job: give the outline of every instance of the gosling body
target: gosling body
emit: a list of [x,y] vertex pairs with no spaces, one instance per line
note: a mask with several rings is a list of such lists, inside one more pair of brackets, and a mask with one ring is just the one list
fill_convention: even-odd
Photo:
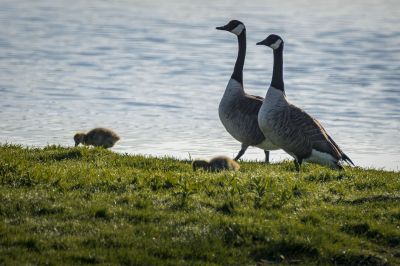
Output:
[[193,171],[195,171],[198,169],[202,169],[206,171],[213,172],[217,172],[225,170],[232,171],[237,171],[240,169],[240,165],[234,160],[228,157],[224,156],[219,156],[214,158],[209,161],[203,160],[196,160],[192,162]]
[[83,132],[76,133],[74,137],[75,145],[76,147],[80,144],[87,145],[91,145],[97,147],[110,148],[114,146],[114,145],[120,138],[116,133],[109,129],[105,128],[95,128],[86,133],[81,133]]

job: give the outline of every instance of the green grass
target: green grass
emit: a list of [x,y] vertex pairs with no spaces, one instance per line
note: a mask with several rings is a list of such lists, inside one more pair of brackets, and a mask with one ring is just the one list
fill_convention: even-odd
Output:
[[192,172],[190,162],[168,158],[158,158],[117,154],[103,149],[69,148],[50,146],[43,149],[27,148],[8,144],[0,146],[0,265],[42,264],[61,265],[93,264],[152,265],[257,265],[277,264],[290,265],[400,265],[400,173],[347,167],[341,172],[310,164],[304,166],[300,175],[296,173],[291,162],[267,165],[255,162],[241,163],[241,170],[237,172],[206,173],[202,171]]

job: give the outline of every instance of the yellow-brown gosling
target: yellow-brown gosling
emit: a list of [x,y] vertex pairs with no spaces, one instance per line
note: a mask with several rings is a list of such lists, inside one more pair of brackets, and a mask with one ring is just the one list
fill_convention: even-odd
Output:
[[235,161],[225,156],[219,156],[214,158],[209,161],[203,160],[196,160],[192,162],[193,171],[195,171],[200,168],[206,171],[215,172],[221,171],[224,170],[236,171],[240,169],[240,165]]
[[74,135],[75,147],[79,145],[81,143],[84,145],[92,145],[97,147],[110,148],[117,142],[120,138],[116,133],[109,129],[103,128],[95,128],[86,133],[79,132]]

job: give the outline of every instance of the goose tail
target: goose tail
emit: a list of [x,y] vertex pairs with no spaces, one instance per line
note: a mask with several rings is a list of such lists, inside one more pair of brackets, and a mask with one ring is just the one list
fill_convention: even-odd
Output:
[[341,159],[350,165],[355,166],[355,165],[352,161],[347,155],[343,153],[342,158]]

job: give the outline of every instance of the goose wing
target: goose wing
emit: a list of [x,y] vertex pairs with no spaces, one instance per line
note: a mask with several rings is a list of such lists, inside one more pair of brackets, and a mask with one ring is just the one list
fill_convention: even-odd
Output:
[[251,135],[246,144],[251,145],[255,145],[261,143],[265,138],[258,124],[258,113],[260,109],[263,102],[263,98],[261,97],[245,94],[244,97],[238,98],[232,106],[232,113],[239,116],[235,118],[242,122],[240,126]]
[[254,98],[261,101],[262,103],[264,100],[264,98],[263,97],[254,95],[246,94],[246,96],[248,96],[250,98]]
[[320,123],[309,115],[303,110],[293,105],[289,105],[284,112],[284,120],[286,125],[282,125],[284,130],[283,131],[284,136],[287,141],[286,146],[287,150],[299,157],[306,158],[311,155],[312,150],[314,149],[321,152],[330,154],[332,156],[337,160],[341,159],[343,153],[337,145],[330,137]]
[[258,113],[262,105],[264,99],[263,97],[246,94],[238,101],[238,105],[236,107],[239,111],[241,113],[244,115],[249,116],[255,116],[257,122],[257,119]]

